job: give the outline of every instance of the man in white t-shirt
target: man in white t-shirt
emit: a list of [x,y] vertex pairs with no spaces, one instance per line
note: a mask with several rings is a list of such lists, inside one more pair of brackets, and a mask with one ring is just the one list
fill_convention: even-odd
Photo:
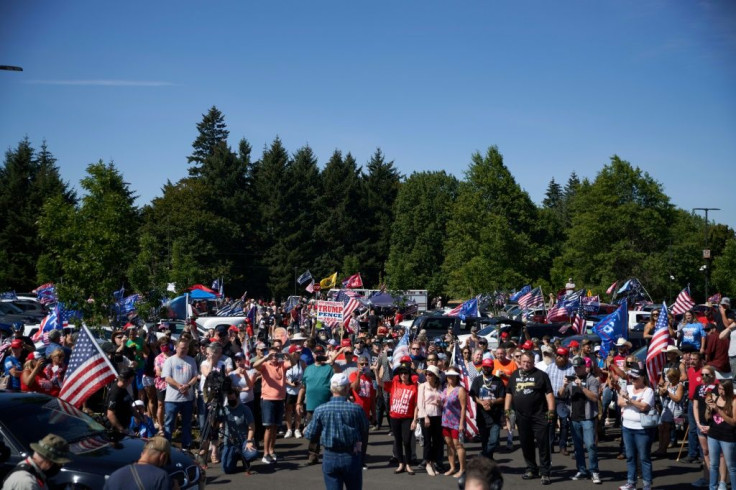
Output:
[[165,361],[162,370],[162,377],[167,381],[167,386],[165,398],[165,414],[164,433],[166,438],[170,441],[175,428],[177,416],[181,411],[182,419],[182,428],[181,443],[182,450],[188,452],[192,441],[192,434],[191,430],[194,394],[194,389],[199,377],[195,360],[187,354],[190,342],[181,338],[176,345],[176,353]]

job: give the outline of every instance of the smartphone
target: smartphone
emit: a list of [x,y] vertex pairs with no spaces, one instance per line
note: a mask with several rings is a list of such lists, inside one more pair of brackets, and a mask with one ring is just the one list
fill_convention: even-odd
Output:
[[626,390],[626,384],[627,386],[626,380],[622,379],[619,379],[618,382],[620,388],[624,393]]
[[572,382],[575,381],[576,377],[575,375],[566,375],[565,377],[568,381]]

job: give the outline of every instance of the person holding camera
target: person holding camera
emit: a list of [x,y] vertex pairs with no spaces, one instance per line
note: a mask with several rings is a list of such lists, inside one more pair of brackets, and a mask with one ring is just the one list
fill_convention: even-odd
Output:
[[285,359],[279,348],[274,345],[269,350],[268,355],[254,362],[253,368],[260,372],[262,377],[261,405],[262,415],[262,424],[264,428],[264,455],[262,461],[267,464],[272,464],[276,462],[275,443],[278,428],[284,416],[284,409],[286,394],[286,372],[291,366],[291,361]]
[[[601,484],[598,463],[596,435],[596,421],[598,413],[598,395],[600,384],[599,379],[590,373],[588,364],[591,360],[577,355],[572,361],[575,373],[575,377],[565,377],[563,384],[562,391],[570,402],[570,419],[577,472],[571,479],[576,480],[591,478],[594,484]],[[585,452],[586,447],[588,452],[588,464],[586,467]]]
[[255,422],[252,412],[247,406],[240,402],[239,391],[229,388],[226,392],[227,403],[224,409],[225,424],[224,443],[222,451],[222,467],[225,474],[234,473],[239,459],[243,461],[246,473],[249,473],[250,463],[257,457],[257,451],[254,440],[255,432]]
[[10,354],[6,356],[3,362],[4,372],[4,376],[9,376],[9,379],[6,390],[10,391],[21,391],[21,374],[23,370],[23,365],[21,361],[24,351],[24,342],[20,339],[13,339],[10,344]]
[[27,357],[20,380],[21,386],[21,391],[26,392],[37,392],[46,394],[50,393],[52,386],[51,382],[45,377],[44,370],[48,362],[42,354],[31,352]]
[[127,435],[133,411],[133,399],[128,390],[136,376],[135,370],[129,368],[125,368],[119,372],[117,380],[110,388],[106,404],[106,415],[109,422],[115,432],[119,436]]

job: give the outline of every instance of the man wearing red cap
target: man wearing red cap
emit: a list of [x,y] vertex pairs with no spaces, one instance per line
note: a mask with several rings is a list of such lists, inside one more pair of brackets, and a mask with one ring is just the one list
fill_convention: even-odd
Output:
[[[563,388],[566,377],[575,378],[575,370],[569,360],[569,350],[563,346],[556,349],[556,354],[554,363],[548,366],[547,371],[553,390],[556,402],[556,415],[559,419],[560,427],[559,443],[560,451],[563,455],[568,455],[567,443],[569,428],[569,417],[570,413],[569,396],[564,392]],[[551,452],[553,452],[555,437],[554,438],[556,424],[554,421],[550,426],[550,436]]]
[[494,452],[498,447],[503,411],[503,406],[505,395],[505,387],[503,381],[493,374],[494,360],[485,358],[482,362],[482,375],[475,377],[470,388],[470,395],[476,404],[476,418],[481,439],[481,455],[493,460]]
[[12,391],[21,391],[20,378],[23,370],[21,361],[24,343],[23,340],[17,338],[12,340],[10,346],[11,354],[7,355],[3,363],[4,369],[4,375],[9,377],[8,379],[7,390]]

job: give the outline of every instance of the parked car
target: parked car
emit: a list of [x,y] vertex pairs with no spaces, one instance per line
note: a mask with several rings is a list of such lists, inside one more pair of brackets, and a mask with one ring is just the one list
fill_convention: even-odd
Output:
[[[81,490],[95,490],[103,488],[106,479],[112,472],[138,459],[144,445],[144,440],[128,437],[114,442],[107,435],[105,428],[89,416],[60,399],[36,393],[18,393],[0,392],[0,436],[10,451],[10,458],[0,466],[0,481],[21,460],[33,453],[30,444],[40,440],[50,432],[62,437],[70,443],[71,462],[65,465],[60,472],[49,480],[50,488],[65,488]],[[205,488],[205,473],[189,456],[178,449],[172,448],[170,462],[164,469],[177,481],[182,489]]]
[[459,334],[460,328],[460,319],[454,316],[436,315],[421,315],[414,319],[411,326],[412,333],[416,336],[420,331],[425,330],[428,338],[433,338],[439,336],[444,336],[450,328],[456,336]]
[[32,314],[28,314],[25,312],[11,301],[0,301],[0,323],[9,324],[20,322],[27,324],[37,324],[40,320]]

